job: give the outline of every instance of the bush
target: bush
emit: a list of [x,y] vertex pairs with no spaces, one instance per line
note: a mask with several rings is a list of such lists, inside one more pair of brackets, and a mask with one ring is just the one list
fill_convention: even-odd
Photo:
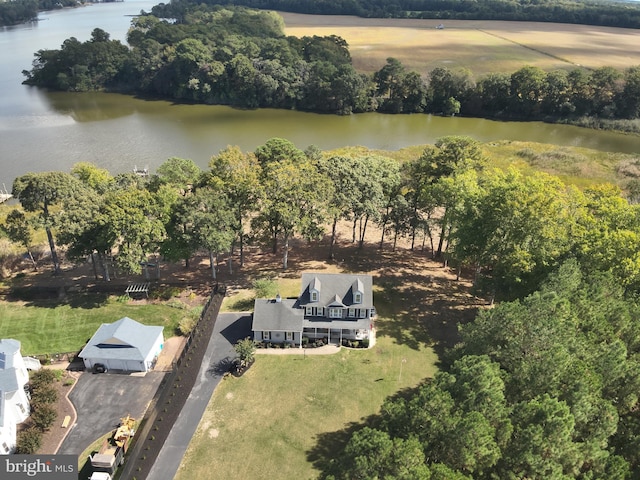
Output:
[[49,385],[41,386],[33,388],[32,399],[32,404],[48,404],[55,403],[58,398],[58,393],[53,387]]
[[30,383],[33,390],[36,390],[44,386],[51,385],[56,379],[56,374],[54,371],[46,369],[41,369],[36,371],[31,374]]
[[46,431],[52,426],[55,421],[57,417],[57,413],[55,409],[50,405],[46,404],[37,405],[37,409],[32,413],[31,418],[34,423],[35,427],[42,431]]
[[42,432],[38,429],[34,427],[31,427],[23,431],[18,434],[16,452],[18,454],[34,454],[40,447],[42,443]]
[[180,321],[178,325],[178,329],[181,335],[186,336],[190,334],[197,324],[198,320],[198,317],[194,317],[190,315],[189,316],[183,317]]
[[253,281],[253,289],[255,290],[256,298],[272,298],[276,296],[278,288],[278,286],[276,282],[273,278],[265,277]]
[[181,289],[177,287],[161,287],[156,289],[155,289],[150,292],[150,296],[152,299],[169,300],[174,297],[180,296]]
[[235,344],[234,348],[238,356],[239,361],[241,366],[244,367],[253,361],[256,348],[255,342],[249,337],[245,337],[247,338],[240,340]]

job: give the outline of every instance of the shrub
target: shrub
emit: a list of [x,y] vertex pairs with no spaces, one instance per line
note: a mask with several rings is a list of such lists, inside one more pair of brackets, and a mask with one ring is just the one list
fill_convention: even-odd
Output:
[[38,429],[34,427],[29,427],[31,428],[26,429],[18,434],[16,450],[16,453],[21,454],[34,454],[40,447],[42,443],[42,432]]
[[180,321],[178,325],[178,329],[181,335],[185,336],[189,335],[197,324],[198,319],[191,316],[186,316],[188,317],[183,317]]
[[32,404],[48,404],[55,403],[58,398],[58,393],[52,386],[48,385],[44,385],[33,389],[32,398]]
[[365,348],[369,348],[369,338],[366,338],[362,340],[362,347]]
[[32,413],[31,417],[34,423],[35,427],[42,431],[46,431],[52,426],[55,421],[57,417],[57,413],[54,407],[50,405],[46,404],[37,405],[37,409]]
[[246,366],[254,360],[254,356],[256,348],[255,342],[249,337],[244,338],[246,339],[241,339],[235,344],[234,348],[238,356],[239,361],[241,366]]
[[255,290],[256,298],[271,298],[276,296],[278,287],[276,281],[272,278],[268,277],[264,277],[253,281],[253,289]]
[[176,297],[180,295],[181,289],[177,287],[162,287],[155,289],[150,292],[150,297],[154,299],[168,300],[172,298],[172,297]]
[[56,374],[54,371],[46,369],[41,369],[32,373],[30,378],[30,382],[32,389],[36,390],[42,387],[47,385],[51,385],[56,379]]

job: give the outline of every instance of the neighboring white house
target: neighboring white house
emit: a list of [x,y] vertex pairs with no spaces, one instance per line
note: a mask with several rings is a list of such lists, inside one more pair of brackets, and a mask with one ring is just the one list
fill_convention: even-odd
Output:
[[21,344],[18,340],[10,339],[0,339],[0,454],[8,454],[14,452],[16,445],[16,425],[25,421],[30,413],[29,399],[25,390],[25,386],[29,379],[27,370],[20,351]]
[[311,339],[325,339],[330,343],[341,343],[343,339],[368,341],[370,346],[374,344],[374,323],[376,312],[373,302],[372,279],[370,275],[335,274],[303,273],[301,293],[297,298],[283,299],[278,296],[274,299],[256,299],[253,317],[252,329],[255,341],[263,341],[275,343],[289,343],[300,346],[304,337]]
[[145,372],[152,369],[163,347],[163,326],[147,326],[129,318],[125,317],[111,324],[102,324],[83,349],[79,355],[83,360],[86,369],[92,369],[95,364],[102,364],[110,370],[131,371],[138,371]]

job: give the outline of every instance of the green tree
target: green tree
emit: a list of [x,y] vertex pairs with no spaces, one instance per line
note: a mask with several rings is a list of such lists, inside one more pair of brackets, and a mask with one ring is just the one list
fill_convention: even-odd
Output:
[[536,116],[539,112],[541,101],[543,97],[543,90],[545,85],[546,73],[538,67],[526,66],[511,74],[511,90],[512,108],[513,112],[524,117],[529,117]]
[[215,186],[220,181],[222,185],[218,186],[228,199],[230,207],[234,213],[237,238],[240,250],[240,266],[244,265],[245,226],[246,222],[257,209],[262,195],[262,187],[259,182],[260,176],[260,166],[254,154],[250,153],[244,153],[237,147],[227,147],[209,161],[210,171],[204,182]]
[[13,209],[7,216],[5,221],[4,228],[9,239],[13,242],[21,244],[24,246],[35,271],[37,271],[37,264],[31,252],[31,247],[33,240],[33,229],[28,219],[23,212],[17,209]]
[[256,346],[254,341],[251,338],[247,337],[237,341],[234,347],[236,353],[241,367],[245,367],[254,361]]
[[545,174],[525,176],[514,170],[505,173],[497,170],[480,177],[480,196],[467,201],[459,218],[458,228],[454,233],[455,240],[454,255],[457,259],[472,265],[478,273],[482,268],[489,272],[494,289],[507,296],[519,293],[521,288],[527,293],[534,290],[544,276],[571,247],[571,235],[574,219],[569,215],[570,193],[558,179]]
[[56,220],[64,209],[65,204],[75,197],[83,194],[83,185],[72,175],[59,172],[43,172],[41,173],[29,173],[15,179],[13,184],[12,195],[19,200],[24,210],[28,212],[38,212],[37,225],[45,229],[50,249],[55,275],[61,274],[60,263],[53,234]]
[[165,237],[166,231],[160,218],[156,203],[151,193],[147,191],[133,187],[108,194],[101,208],[98,221],[110,250],[117,249],[118,253],[116,260],[119,266],[126,271],[139,274],[142,270],[140,262],[145,262],[148,254],[155,252]]
[[108,170],[100,168],[89,162],[78,162],[72,166],[71,173],[83,183],[95,191],[99,194],[103,194],[113,186],[114,180]]
[[332,188],[328,180],[305,155],[288,141],[280,139],[273,139],[256,150],[256,156],[262,166],[261,181],[265,194],[259,214],[253,220],[253,228],[271,238],[274,253],[276,252],[278,238],[283,237],[283,269],[288,267],[289,240],[298,232],[308,239],[318,238],[322,232],[322,226],[325,219]]
[[193,228],[196,244],[209,252],[213,280],[217,278],[215,258],[216,260],[219,253],[229,251],[229,264],[230,272],[232,259],[231,250],[238,228],[236,224],[237,219],[228,200],[222,192],[211,189],[199,189],[194,198],[194,209],[192,215]]

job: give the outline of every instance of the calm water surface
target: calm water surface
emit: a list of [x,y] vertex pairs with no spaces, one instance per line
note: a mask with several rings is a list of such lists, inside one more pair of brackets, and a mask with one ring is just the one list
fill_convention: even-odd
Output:
[[127,0],[123,2],[91,5],[87,7],[41,14],[39,23],[0,29],[0,185],[4,182],[9,189],[14,178],[29,171],[67,170],[77,161],[90,161],[116,173],[143,166],[153,169],[172,156],[190,158],[205,168],[210,158],[228,145],[238,145],[244,150],[251,150],[275,136],[287,138],[301,148],[314,144],[324,150],[354,144],[373,148],[396,149],[411,145],[432,143],[439,137],[452,134],[469,135],[480,141],[504,140],[525,140],[631,153],[640,152],[640,137],[534,122],[524,123],[500,122],[478,119],[432,117],[427,115],[393,115],[370,114],[342,117],[270,109],[249,111],[217,106],[179,105],[164,101],[147,101],[116,94],[89,93],[85,94],[49,93],[22,85],[22,70],[30,68],[36,50],[58,48],[66,38],[74,36],[81,41],[87,41],[93,28],[99,27],[111,34],[111,38],[124,41],[131,18],[142,10],[148,11],[157,1]]

